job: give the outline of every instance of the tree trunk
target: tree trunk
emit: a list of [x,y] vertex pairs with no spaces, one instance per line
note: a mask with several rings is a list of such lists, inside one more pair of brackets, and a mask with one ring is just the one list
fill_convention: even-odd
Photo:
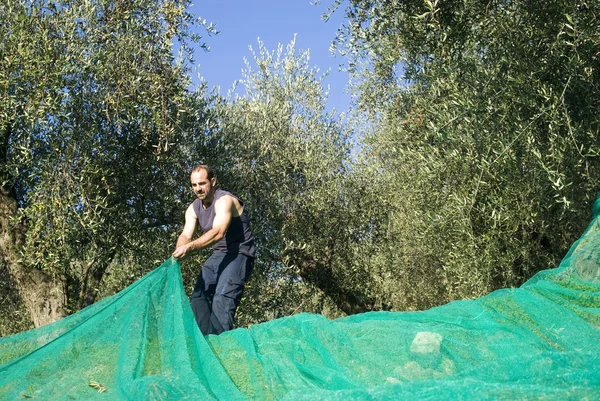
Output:
[[64,288],[64,281],[38,269],[24,265],[18,254],[18,247],[24,240],[25,227],[21,224],[11,225],[10,218],[17,215],[18,210],[16,201],[2,188],[0,194],[0,263],[5,264],[29,314],[33,323],[37,327],[53,322],[65,316],[66,308],[66,300]]

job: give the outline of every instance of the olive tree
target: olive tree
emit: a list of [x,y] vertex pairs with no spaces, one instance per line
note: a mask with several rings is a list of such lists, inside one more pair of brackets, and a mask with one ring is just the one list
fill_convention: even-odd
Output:
[[237,94],[221,109],[219,120],[219,140],[215,147],[214,163],[220,185],[237,193],[246,203],[258,244],[257,266],[238,315],[242,324],[268,319],[301,311],[323,312],[332,316],[360,308],[360,293],[346,283],[352,271],[346,268],[352,222],[347,213],[349,206],[344,182],[349,168],[351,144],[350,134],[334,111],[328,112],[325,107],[327,95],[318,69],[310,66],[310,52],[295,49],[295,39],[285,48],[281,46],[271,52],[261,43],[246,66]]
[[[189,1],[98,1],[40,0],[36,1],[3,1],[0,17],[0,169],[3,190],[1,200],[2,270],[17,290],[31,321],[37,326],[52,321],[95,301],[108,268],[117,264],[115,272],[129,269],[129,276],[137,274],[126,261],[150,262],[168,255],[170,250],[165,244],[179,215],[184,193],[180,186],[187,168],[180,160],[184,154],[181,142],[194,135],[186,122],[204,118],[199,111],[203,103],[188,96],[191,44],[200,40],[192,31],[198,21],[186,11]],[[182,47],[177,60],[172,53],[175,41]]]
[[351,1],[333,3],[333,7],[345,7],[347,19],[336,44],[348,57],[348,64],[354,73],[359,106],[371,130],[365,137],[362,161],[353,170],[364,177],[376,177],[375,191],[369,194],[377,236],[374,240],[371,270],[381,277],[378,290],[392,309],[423,308],[459,298],[479,296],[497,288],[518,285],[541,269],[555,266],[589,221],[591,204],[599,188],[598,108],[600,100],[599,5],[558,0],[541,3],[526,1]]

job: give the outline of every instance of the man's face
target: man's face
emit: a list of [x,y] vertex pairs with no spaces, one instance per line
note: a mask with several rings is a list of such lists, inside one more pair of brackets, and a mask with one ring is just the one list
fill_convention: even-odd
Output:
[[203,201],[211,201],[214,194],[214,190],[216,182],[216,178],[213,177],[210,181],[207,177],[207,173],[204,169],[193,173],[190,175],[192,188],[194,192],[199,199]]

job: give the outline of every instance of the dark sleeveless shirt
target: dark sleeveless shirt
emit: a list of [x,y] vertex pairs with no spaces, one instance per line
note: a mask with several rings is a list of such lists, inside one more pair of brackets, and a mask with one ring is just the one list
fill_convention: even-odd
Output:
[[[250,228],[248,215],[247,217],[245,209],[240,216],[232,218],[228,228],[223,238],[212,245],[212,250],[228,253],[242,254],[254,258],[255,256],[255,246],[253,234]],[[238,200],[243,208],[243,202],[236,196],[226,191],[220,189],[216,189],[212,204],[206,209],[202,207],[202,200],[196,199],[193,203],[193,209],[197,217],[200,226],[203,232],[209,231],[213,226],[215,215],[214,205],[218,199],[225,195],[231,196]]]

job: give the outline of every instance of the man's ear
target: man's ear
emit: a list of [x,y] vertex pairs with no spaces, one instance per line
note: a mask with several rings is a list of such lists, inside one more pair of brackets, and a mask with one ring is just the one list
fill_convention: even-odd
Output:
[[212,186],[216,186],[217,181],[216,178],[217,177],[213,177],[211,180],[211,182]]

